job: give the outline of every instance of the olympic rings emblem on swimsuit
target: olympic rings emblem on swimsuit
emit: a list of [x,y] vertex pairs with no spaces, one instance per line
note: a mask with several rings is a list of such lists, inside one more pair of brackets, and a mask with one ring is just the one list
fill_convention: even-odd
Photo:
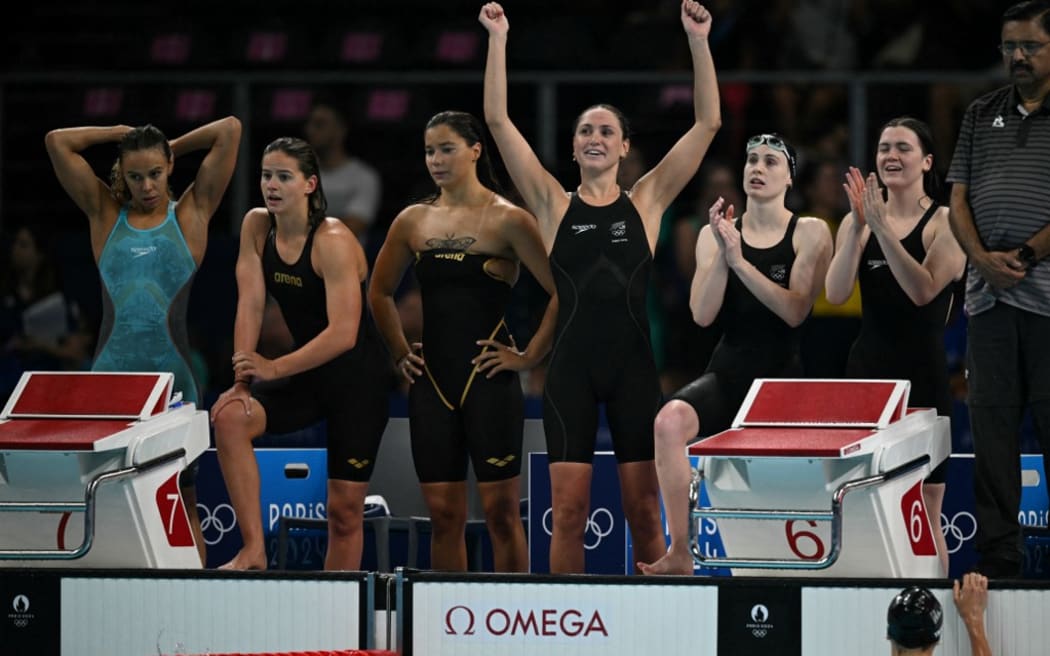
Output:
[[218,504],[213,510],[198,502],[197,507],[203,536],[206,544],[212,546],[217,545],[225,535],[237,527],[237,516],[231,505],[227,503]]
[[977,528],[977,522],[973,514],[967,511],[960,511],[949,519],[946,515],[942,514],[942,532],[946,541],[948,553],[952,554],[958,552],[964,543],[974,538]]
[[[584,546],[586,550],[595,550],[600,544],[602,539],[610,535],[615,525],[613,514],[607,508],[601,507],[595,509],[587,520],[584,539]],[[552,536],[552,508],[548,508],[545,512],[542,519],[542,527],[548,536]],[[607,527],[602,525],[607,523]]]

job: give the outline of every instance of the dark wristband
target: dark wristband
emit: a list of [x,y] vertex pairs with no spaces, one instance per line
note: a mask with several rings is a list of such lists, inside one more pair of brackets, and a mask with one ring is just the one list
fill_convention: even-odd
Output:
[[1027,243],[1020,246],[1017,251],[1017,256],[1024,264],[1026,268],[1030,268],[1038,262],[1034,249]]

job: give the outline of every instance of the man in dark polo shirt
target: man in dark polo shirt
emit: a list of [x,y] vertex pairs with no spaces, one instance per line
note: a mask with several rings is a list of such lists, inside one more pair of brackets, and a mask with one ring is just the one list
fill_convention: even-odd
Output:
[[974,438],[978,571],[992,579],[1021,576],[1023,548],[1018,515],[1021,494],[1019,433],[1026,405],[1031,410],[1049,473],[1050,445],[1050,257],[1050,169],[1050,0],[1036,0],[1014,4],[1003,13],[1000,50],[1013,84],[978,98],[966,111],[947,180],[952,184],[950,225],[969,258],[965,305],[968,318],[967,369],[971,425]]

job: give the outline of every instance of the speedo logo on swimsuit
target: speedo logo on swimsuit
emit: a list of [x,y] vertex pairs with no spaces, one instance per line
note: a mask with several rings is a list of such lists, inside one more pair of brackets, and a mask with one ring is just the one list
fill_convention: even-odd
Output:
[[884,259],[880,260],[868,260],[867,265],[869,270],[874,270],[888,265],[887,261]]
[[295,286],[301,288],[303,285],[302,278],[298,276],[294,276],[283,272],[274,272],[273,279],[276,284]]
[[156,246],[151,246],[145,247],[131,247],[130,250],[133,259],[153,254],[157,250]]
[[579,235],[583,233],[597,228],[597,224],[574,224],[570,226],[573,231],[575,235]]
[[452,253],[438,253],[434,255],[435,259],[440,259],[453,260],[459,262],[463,261],[465,254],[461,252],[456,252]]

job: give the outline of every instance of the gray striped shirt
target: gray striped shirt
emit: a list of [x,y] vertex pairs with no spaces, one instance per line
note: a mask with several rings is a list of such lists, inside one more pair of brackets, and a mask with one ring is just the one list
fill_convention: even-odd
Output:
[[[1050,222],[1050,96],[1037,110],[1026,116],[1019,108],[1019,99],[1013,86],[1007,86],[980,97],[969,106],[964,117],[947,181],[968,185],[968,199],[979,236],[987,250],[1014,250]],[[973,266],[969,263],[964,308],[970,316],[989,310],[997,301],[1044,316],[1050,316],[1050,258],[1045,258],[1031,268],[1020,283],[1008,289],[995,289],[984,280]]]

